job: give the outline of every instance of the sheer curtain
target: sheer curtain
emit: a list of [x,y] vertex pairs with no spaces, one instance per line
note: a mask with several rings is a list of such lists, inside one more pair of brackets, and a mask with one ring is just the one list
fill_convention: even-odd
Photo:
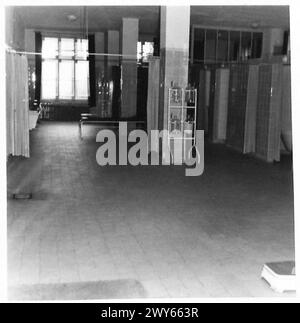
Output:
[[7,155],[30,157],[29,144],[29,116],[28,93],[28,64],[26,56],[12,53],[6,53],[6,109],[7,131]]

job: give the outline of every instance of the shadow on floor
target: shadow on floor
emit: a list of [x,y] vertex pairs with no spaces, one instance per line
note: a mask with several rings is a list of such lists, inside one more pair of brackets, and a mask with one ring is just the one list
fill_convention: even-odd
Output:
[[28,300],[32,301],[43,300],[75,300],[110,299],[139,298],[143,298],[147,297],[146,291],[140,282],[132,279],[126,279],[122,280],[102,281],[56,284],[44,284],[24,285],[12,286],[8,288],[8,296],[10,300],[20,300],[24,301]]

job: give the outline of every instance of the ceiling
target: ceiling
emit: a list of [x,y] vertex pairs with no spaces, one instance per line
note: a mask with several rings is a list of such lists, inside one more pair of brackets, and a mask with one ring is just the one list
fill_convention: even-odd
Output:
[[275,27],[289,29],[289,6],[191,6],[191,24],[215,25],[221,27],[232,27],[249,28],[253,27],[253,23],[258,26],[255,28],[266,28]]
[[[122,17],[140,18],[139,27],[141,33],[157,33],[159,30],[159,13],[160,11],[158,6],[87,6],[87,12],[88,30],[93,31],[118,30],[121,28]],[[17,12],[24,23],[26,28],[39,29],[75,30],[82,30],[84,19],[84,7],[80,6],[35,6],[33,7],[17,7]],[[77,16],[77,20],[72,22],[68,21],[67,16],[71,14]]]
[[[223,27],[252,28],[254,23],[258,28],[281,27],[289,30],[289,6],[191,6],[191,24],[199,24]],[[160,10],[158,6],[87,6],[88,28],[91,31],[119,30],[121,26],[122,17],[135,17],[140,19],[139,27],[142,34],[154,34],[159,32],[159,22]],[[84,11],[83,7],[77,6],[24,6],[20,7],[15,7],[18,15],[23,21],[25,28],[36,29],[77,30],[82,30],[84,22]],[[68,21],[67,15],[74,15],[78,18],[74,21]]]

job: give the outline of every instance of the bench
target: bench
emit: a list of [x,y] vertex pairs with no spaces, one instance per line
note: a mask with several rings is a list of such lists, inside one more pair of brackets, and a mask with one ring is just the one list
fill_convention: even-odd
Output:
[[117,121],[108,119],[108,120],[101,118],[94,114],[88,113],[83,113],[81,114],[81,118],[79,121],[79,133],[80,139],[83,139],[83,125],[86,124],[111,125],[118,128],[119,124],[119,122],[126,122],[129,124],[134,124],[138,127],[142,127],[145,125],[145,121],[127,120],[121,120]]

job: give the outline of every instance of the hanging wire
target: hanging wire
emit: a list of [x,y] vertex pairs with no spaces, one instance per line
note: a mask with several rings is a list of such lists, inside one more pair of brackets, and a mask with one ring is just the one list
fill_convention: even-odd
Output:
[[[88,55],[95,56],[110,56],[114,57],[131,58],[136,59],[137,56],[135,55],[116,54],[104,53],[92,53],[88,52]],[[6,51],[12,53],[28,55],[36,55],[40,56],[43,54],[40,52],[20,51],[18,51],[12,48],[13,47],[6,46]]]

